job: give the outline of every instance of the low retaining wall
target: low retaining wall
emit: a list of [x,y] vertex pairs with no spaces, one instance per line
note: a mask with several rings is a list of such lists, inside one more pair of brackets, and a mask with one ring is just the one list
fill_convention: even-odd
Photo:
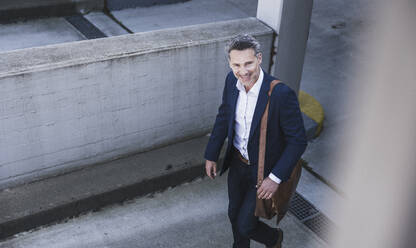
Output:
[[200,135],[209,131],[212,126],[221,96],[226,73],[229,71],[223,47],[228,39],[240,33],[249,33],[257,37],[262,45],[264,54],[263,67],[268,69],[273,36],[272,30],[254,18],[236,20],[91,40],[0,53],[0,189],[13,185],[72,170],[88,165],[143,151]]

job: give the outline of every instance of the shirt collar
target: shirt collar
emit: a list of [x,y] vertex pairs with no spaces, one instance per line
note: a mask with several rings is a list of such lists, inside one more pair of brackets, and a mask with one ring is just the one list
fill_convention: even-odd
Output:
[[[256,95],[258,95],[261,87],[262,81],[263,83],[264,74],[261,68],[260,69],[260,73],[258,79],[251,89],[250,89],[248,93],[252,93]],[[239,91],[245,91],[244,85],[238,80],[237,81],[236,86]]]

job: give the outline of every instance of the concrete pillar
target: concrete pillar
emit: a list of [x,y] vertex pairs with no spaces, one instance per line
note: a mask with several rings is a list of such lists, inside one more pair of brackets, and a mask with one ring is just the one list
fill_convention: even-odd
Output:
[[274,63],[270,69],[270,73],[284,81],[288,85],[297,92],[299,90],[303,66],[306,47],[309,31],[313,0],[258,0],[257,18],[273,28],[277,34],[277,38],[275,41],[276,56],[272,59]]
[[268,25],[272,28],[273,28],[276,33],[278,33],[280,25],[284,0],[259,0],[258,3],[257,14],[257,18]]

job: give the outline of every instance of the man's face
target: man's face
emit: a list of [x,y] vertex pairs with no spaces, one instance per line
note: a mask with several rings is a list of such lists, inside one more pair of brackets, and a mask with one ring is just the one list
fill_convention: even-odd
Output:
[[239,79],[241,83],[245,86],[249,86],[253,83],[257,81],[260,73],[260,65],[262,61],[262,57],[261,53],[255,55],[255,50],[250,48],[243,50],[231,50],[229,54],[229,64],[233,72],[237,79]]

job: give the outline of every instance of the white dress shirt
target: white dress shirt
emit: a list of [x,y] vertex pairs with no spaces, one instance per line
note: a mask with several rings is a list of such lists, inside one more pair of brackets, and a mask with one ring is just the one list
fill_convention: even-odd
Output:
[[[235,135],[233,144],[240,152],[243,157],[249,161],[249,157],[247,149],[249,135],[252,121],[258,97],[261,86],[263,81],[264,75],[263,71],[260,69],[260,74],[258,80],[247,93],[244,86],[238,79],[236,86],[239,91],[239,95],[237,100],[235,118],[235,127],[234,125]],[[270,179],[277,183],[281,183],[281,180],[270,172],[269,177]]]

